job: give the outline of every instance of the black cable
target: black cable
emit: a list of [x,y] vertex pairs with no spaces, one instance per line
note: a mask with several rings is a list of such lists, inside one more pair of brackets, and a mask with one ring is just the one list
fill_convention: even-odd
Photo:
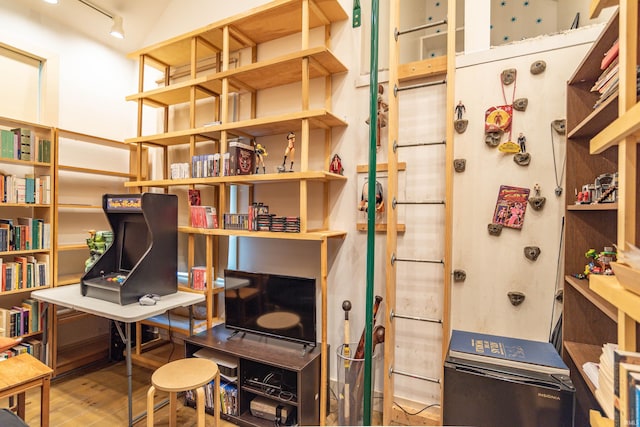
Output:
[[169,340],[171,344],[171,350],[169,354],[167,362],[170,362],[175,349],[175,344],[173,341],[172,335],[171,316],[171,312],[169,311],[167,312],[168,324],[168,328]]
[[396,402],[392,402],[401,410],[407,415],[412,416],[417,415],[426,410],[433,407],[438,407],[441,405],[437,403],[434,404],[428,405],[424,407],[418,411],[414,413],[409,412]]

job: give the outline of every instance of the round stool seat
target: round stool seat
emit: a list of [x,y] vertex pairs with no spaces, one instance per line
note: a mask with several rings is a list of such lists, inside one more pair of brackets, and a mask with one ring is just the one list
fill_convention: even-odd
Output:
[[179,392],[197,388],[205,385],[214,379],[218,372],[218,367],[216,363],[208,359],[196,358],[186,358],[170,362],[160,367],[152,374],[151,381],[156,389],[168,392]]
[[177,427],[177,393],[194,390],[196,395],[197,427],[205,427],[205,386],[214,380],[212,387],[215,426],[219,426],[220,412],[220,402],[219,398],[220,382],[220,376],[218,365],[211,360],[193,357],[177,360],[166,364],[157,369],[151,376],[151,385],[147,392],[147,427],[152,427],[154,423],[154,397],[156,389],[169,393],[169,427]]

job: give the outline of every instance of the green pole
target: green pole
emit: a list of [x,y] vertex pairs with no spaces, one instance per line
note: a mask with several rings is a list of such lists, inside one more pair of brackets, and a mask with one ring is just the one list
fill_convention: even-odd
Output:
[[371,425],[372,403],[371,377],[372,373],[372,345],[373,321],[374,277],[375,229],[376,173],[376,164],[378,108],[377,102],[378,92],[378,21],[379,15],[378,0],[372,0],[371,29],[370,76],[370,106],[368,184],[367,256],[366,289],[365,349],[364,358],[364,379],[363,426]]

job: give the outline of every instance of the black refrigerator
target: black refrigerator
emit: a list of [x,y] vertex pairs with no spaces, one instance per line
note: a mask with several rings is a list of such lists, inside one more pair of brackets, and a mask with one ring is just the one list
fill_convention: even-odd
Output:
[[494,364],[490,364],[448,356],[444,364],[443,425],[448,426],[504,427],[574,427],[575,390],[569,376],[565,375],[543,373]]

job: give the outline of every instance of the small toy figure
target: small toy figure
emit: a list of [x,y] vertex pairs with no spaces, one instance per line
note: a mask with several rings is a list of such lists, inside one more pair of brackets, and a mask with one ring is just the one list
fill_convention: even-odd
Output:
[[93,265],[113,242],[113,231],[103,231],[89,230],[89,238],[85,239],[90,252],[90,257],[85,262],[85,271],[88,271]]
[[466,109],[464,105],[461,100],[460,100],[456,106],[455,109],[456,118],[457,120],[461,120],[463,116],[463,115],[466,111]]
[[264,157],[268,156],[267,152],[266,147],[265,147],[258,143],[257,144],[254,138],[253,143],[255,148],[256,162],[256,169],[255,173],[258,174],[259,172],[259,166],[261,165],[263,170],[263,174],[267,172],[266,171],[264,161]]
[[[387,119],[388,105],[384,100],[383,96],[384,92],[384,86],[381,84],[378,85],[377,108],[377,126],[376,143],[377,147],[381,147],[380,136],[382,128],[386,127],[387,123]],[[370,116],[366,121],[367,124],[370,124]]]
[[343,175],[343,173],[344,169],[343,169],[340,156],[338,154],[334,154],[331,163],[329,167],[329,171],[332,173],[337,173],[335,174]]
[[520,132],[518,137],[517,141],[520,147],[520,152],[522,153],[526,153],[526,137],[522,134],[524,133]]
[[[285,152],[282,165],[278,167],[278,172],[285,172],[286,168],[285,164],[288,156],[290,155],[292,159],[293,159],[295,152],[295,137],[296,137],[294,132],[288,132],[287,139],[288,143]],[[293,161],[291,160],[289,172],[293,172]]]
[[603,251],[599,253],[594,249],[590,249],[585,253],[585,257],[591,260],[587,265],[585,265],[584,275],[587,276],[590,274],[613,275],[610,263],[616,261],[616,253],[613,247],[605,247]]

